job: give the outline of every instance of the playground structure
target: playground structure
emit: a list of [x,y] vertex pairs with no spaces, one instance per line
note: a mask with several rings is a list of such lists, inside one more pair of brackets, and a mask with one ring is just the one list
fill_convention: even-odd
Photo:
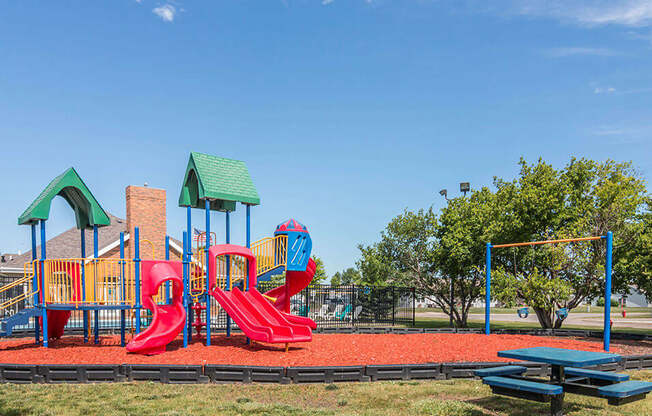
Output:
[[[98,228],[110,224],[110,219],[73,168],[56,177],[18,219],[18,224],[31,225],[32,247],[32,261],[25,264],[23,277],[0,289],[0,293],[23,286],[22,293],[0,304],[0,311],[24,301],[29,306],[1,322],[0,335],[10,335],[14,326],[25,324],[33,317],[36,342],[48,348],[49,340],[59,338],[73,310],[82,310],[84,342],[88,342],[92,326],[95,343],[99,343],[99,312],[109,310],[120,310],[121,345],[126,346],[127,312],[134,321],[135,335],[127,347],[128,351],[152,354],[163,353],[166,345],[183,332],[183,346],[187,347],[194,330],[198,335],[204,330],[206,346],[211,344],[211,298],[215,298],[227,314],[226,336],[231,336],[231,318],[250,340],[279,343],[311,341],[311,330],[317,326],[310,318],[290,315],[290,297],[310,283],[315,271],[315,264],[310,258],[312,244],[307,228],[293,219],[277,226],[274,236],[251,243],[251,206],[260,204],[260,200],[244,162],[192,152],[190,156],[178,205],[187,209],[187,230],[183,232],[183,261],[169,261],[169,236],[165,242],[166,260],[141,260],[140,243],[148,243],[154,251],[154,243],[139,238],[139,227],[133,228],[134,259],[125,258],[125,234],[120,232],[120,258],[98,258]],[[62,196],[75,212],[76,224],[81,234],[80,258],[48,259],[46,249],[46,226],[52,198]],[[246,247],[230,244],[230,212],[235,211],[237,201],[246,207]],[[205,211],[205,229],[203,243],[192,249],[191,208],[199,208]],[[211,233],[211,211],[223,211],[226,217],[225,244],[215,245],[215,233]],[[286,271],[286,283],[264,295],[256,290],[257,281]],[[86,229],[93,229],[93,257],[87,257],[85,251]],[[152,318],[147,329],[142,331],[143,308],[152,313]],[[40,226],[40,258],[36,258],[37,226]]]
[[[606,246],[605,277],[604,294],[605,302],[604,311],[603,346],[604,351],[609,351],[611,332],[610,318],[611,308],[610,302],[612,281],[611,282],[612,266],[613,236],[611,230],[604,236],[598,236],[540,241],[497,244],[486,243],[485,272],[485,335],[491,334],[491,329],[490,325],[491,317],[491,252],[492,248],[501,248],[550,244],[581,242],[600,240],[606,240]],[[555,312],[559,319],[564,320],[568,315],[568,308],[561,308]],[[522,318],[527,317],[529,312],[527,307],[522,307],[518,309],[518,315]]]

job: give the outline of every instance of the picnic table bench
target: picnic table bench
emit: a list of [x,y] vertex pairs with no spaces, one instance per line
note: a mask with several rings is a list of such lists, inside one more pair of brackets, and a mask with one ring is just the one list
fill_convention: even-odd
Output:
[[507,358],[551,364],[551,379],[543,379],[523,376],[527,369],[523,366],[514,365],[500,366],[476,370],[474,374],[483,379],[483,383],[492,387],[492,393],[541,402],[551,402],[551,416],[561,416],[563,411],[563,402],[565,393],[570,393],[605,398],[610,405],[619,405],[642,399],[652,390],[652,382],[631,381],[627,375],[582,368],[585,367],[621,361],[621,357],[615,354],[572,350],[544,347],[499,351],[497,356]]

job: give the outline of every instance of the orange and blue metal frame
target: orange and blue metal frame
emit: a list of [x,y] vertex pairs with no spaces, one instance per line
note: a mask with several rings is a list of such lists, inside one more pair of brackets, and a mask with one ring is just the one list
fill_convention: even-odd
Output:
[[538,241],[500,244],[492,245],[490,242],[486,243],[485,276],[485,285],[486,289],[485,298],[485,335],[491,334],[490,326],[491,278],[491,248],[501,248],[549,244],[579,242],[605,239],[606,244],[605,278],[604,295],[605,301],[603,339],[603,349],[608,352],[610,347],[610,337],[611,333],[610,323],[610,319],[612,287],[612,267],[613,235],[609,230],[605,236],[597,236],[577,238]]

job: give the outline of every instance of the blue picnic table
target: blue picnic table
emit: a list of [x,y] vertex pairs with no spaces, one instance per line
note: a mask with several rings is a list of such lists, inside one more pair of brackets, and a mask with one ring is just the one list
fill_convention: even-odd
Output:
[[622,358],[619,354],[545,347],[528,348],[499,351],[498,357],[548,364],[551,366],[551,375],[549,380],[543,380],[522,375],[528,370],[525,366],[512,365],[476,370],[475,374],[483,379],[483,383],[488,384],[494,393],[531,400],[551,403],[551,415],[557,416],[562,415],[564,393],[571,393],[606,398],[609,404],[619,405],[642,399],[652,390],[652,383],[640,381],[629,381],[629,375],[594,370],[584,368],[598,365],[619,362]]

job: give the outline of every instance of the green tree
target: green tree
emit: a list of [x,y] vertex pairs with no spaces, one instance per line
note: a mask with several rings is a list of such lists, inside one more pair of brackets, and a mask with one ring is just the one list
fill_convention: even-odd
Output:
[[637,289],[645,295],[648,301],[652,301],[652,198],[648,198],[645,208],[638,217],[639,220],[630,225],[633,228],[634,236],[630,244],[623,245],[619,251],[621,255],[615,258],[614,271],[614,275],[633,284]]
[[342,285],[350,285],[360,283],[361,279],[361,274],[356,268],[350,267],[340,272],[336,272],[331,278],[330,284],[335,286]]
[[311,285],[324,284],[327,278],[328,278],[325,267],[321,258],[314,254],[310,258],[316,263],[316,269]]
[[360,259],[356,260],[356,266],[360,274],[360,279],[354,283],[369,286],[384,286],[392,283],[392,279],[398,272],[390,263],[390,259],[386,258],[380,247],[381,243],[375,243],[368,246],[358,245],[361,255]]
[[[636,220],[646,201],[646,189],[643,181],[628,163],[618,163],[609,160],[601,163],[585,159],[573,159],[560,171],[540,159],[533,166],[521,159],[519,176],[513,182],[495,178],[496,194],[496,210],[490,234],[494,243],[554,239],[602,235],[611,230],[614,234],[614,257],[623,256],[636,238]],[[525,303],[533,308],[543,328],[559,328],[563,321],[555,317],[555,310],[564,307],[570,310],[578,306],[584,301],[598,297],[603,290],[604,280],[605,245],[601,239],[589,242],[494,250],[495,277],[493,292],[497,299],[507,304]],[[613,286],[615,292],[626,290],[631,281],[625,273],[614,273]]]
[[[428,282],[428,290],[420,292],[428,297],[448,315],[452,317],[458,327],[466,327],[470,306],[484,294],[484,242],[491,240],[491,223],[495,214],[495,196],[487,187],[477,191],[472,191],[469,197],[461,197],[450,199],[447,205],[441,211],[436,228],[433,265],[437,273],[437,278]],[[449,291],[453,288],[453,298]]]

